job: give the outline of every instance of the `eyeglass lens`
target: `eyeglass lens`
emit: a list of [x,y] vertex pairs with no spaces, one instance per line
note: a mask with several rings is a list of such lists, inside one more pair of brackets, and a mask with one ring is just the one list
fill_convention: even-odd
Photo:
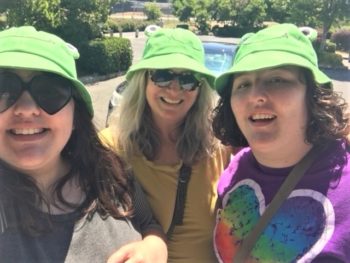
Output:
[[57,113],[60,110],[68,103],[72,96],[72,85],[70,81],[60,76],[51,73],[47,73],[35,76],[29,83],[24,83],[19,76],[12,72],[3,71],[5,72],[0,72],[0,112],[4,112],[13,105],[20,97],[24,90],[27,90],[37,105],[50,115]]
[[187,72],[175,73],[168,70],[155,70],[150,72],[151,78],[152,81],[158,86],[162,88],[165,87],[169,87],[171,83],[174,79],[177,79],[180,85],[181,89],[185,90],[186,91],[191,91],[195,90],[198,86],[199,82],[196,78],[192,72]]

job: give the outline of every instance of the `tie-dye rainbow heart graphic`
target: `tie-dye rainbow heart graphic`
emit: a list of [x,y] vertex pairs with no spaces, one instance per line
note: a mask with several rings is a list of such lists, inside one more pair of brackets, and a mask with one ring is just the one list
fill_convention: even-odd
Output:
[[[334,230],[334,211],[330,202],[325,196],[318,192],[308,189],[302,189],[298,190],[294,190],[278,211],[274,216],[258,240],[251,254],[249,262],[309,262],[319,254],[332,235]],[[214,233],[214,244],[217,256],[220,262],[231,263],[234,255],[239,247],[242,240],[257,222],[261,215],[265,209],[265,199],[262,193],[260,186],[251,180],[247,179],[240,182],[223,197],[223,209],[218,210],[216,227]]]

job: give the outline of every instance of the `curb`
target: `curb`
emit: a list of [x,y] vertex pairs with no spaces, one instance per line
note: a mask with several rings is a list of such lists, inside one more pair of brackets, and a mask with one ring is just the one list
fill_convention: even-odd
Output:
[[85,85],[94,84],[98,82],[107,80],[121,76],[125,74],[126,72],[122,71],[124,72],[110,73],[112,74],[102,75],[98,75],[96,74],[84,76],[77,78]]

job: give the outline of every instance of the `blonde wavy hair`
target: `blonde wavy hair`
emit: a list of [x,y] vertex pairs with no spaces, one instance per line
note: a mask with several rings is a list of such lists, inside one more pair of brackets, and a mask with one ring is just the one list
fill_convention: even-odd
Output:
[[[150,160],[154,160],[160,144],[159,137],[159,133],[153,122],[151,115],[151,111],[146,100],[147,70],[142,70],[135,72],[124,91],[118,104],[112,113],[110,122],[114,143],[119,153],[128,161],[136,154],[142,153]],[[202,158],[211,156],[220,144],[218,140],[213,135],[211,126],[212,120],[212,111],[217,98],[216,94],[210,87],[205,78],[202,78],[197,99],[189,111],[184,121],[181,125],[182,132],[179,133],[176,144],[176,148],[179,156],[184,163],[188,164],[192,164]]]

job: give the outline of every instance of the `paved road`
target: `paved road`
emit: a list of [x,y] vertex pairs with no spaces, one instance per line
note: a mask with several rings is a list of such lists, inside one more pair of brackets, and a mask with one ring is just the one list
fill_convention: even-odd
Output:
[[[124,76],[119,77],[108,80],[99,82],[91,85],[86,85],[92,97],[95,114],[94,121],[98,129],[102,129],[105,125],[107,112],[108,108],[108,103],[114,89],[120,83],[125,79]],[[350,103],[350,66],[348,70],[324,70],[333,80],[335,90],[342,93],[344,98]],[[141,31],[136,39],[135,33],[123,33],[123,37],[130,38],[133,51],[133,63],[137,62],[141,58],[146,37]],[[231,42],[235,43],[238,39],[230,38],[218,38],[210,36],[199,36],[203,40],[210,40],[215,39],[219,41],[226,42]]]

